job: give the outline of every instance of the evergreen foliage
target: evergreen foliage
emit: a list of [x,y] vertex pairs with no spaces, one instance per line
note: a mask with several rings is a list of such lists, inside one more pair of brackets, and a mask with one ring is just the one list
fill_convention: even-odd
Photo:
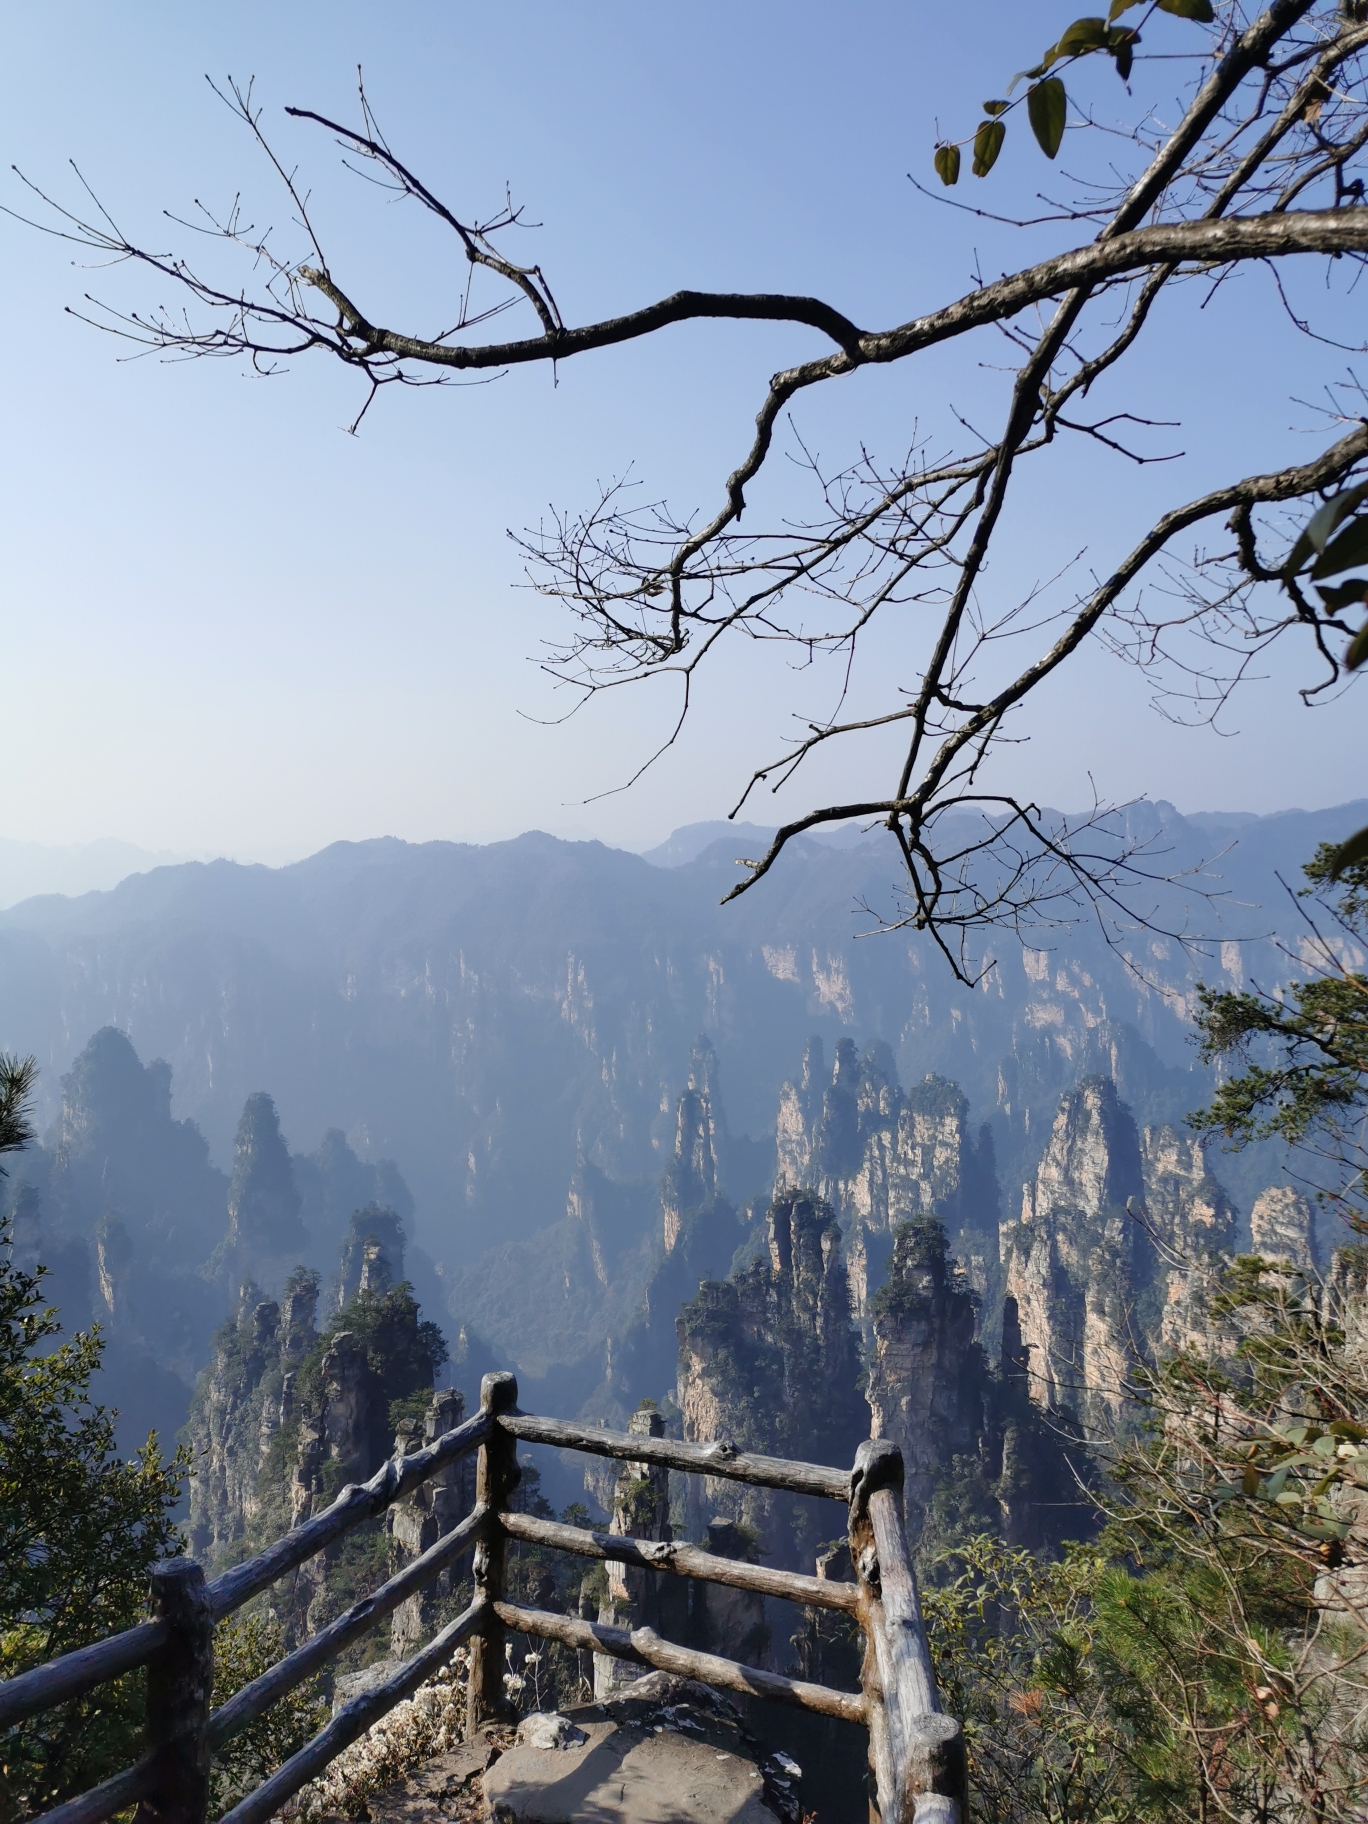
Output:
[[[1304,870],[1309,883],[1300,896],[1313,902],[1312,934],[1301,947],[1310,972],[1275,992],[1223,991],[1200,985],[1197,1021],[1204,1062],[1235,1060],[1244,1067],[1221,1083],[1209,1107],[1189,1117],[1196,1128],[1221,1131],[1235,1147],[1272,1135],[1308,1151],[1330,1169],[1331,1185],[1320,1192],[1356,1231],[1368,1232],[1368,1155],[1361,1133],[1361,1118],[1368,1105],[1368,974],[1363,973],[1361,945],[1368,944],[1368,857],[1335,872],[1336,850],[1324,843]],[[1332,928],[1323,931],[1313,920],[1317,915]]]
[[0,1154],[22,1149],[34,1135],[27,1102],[38,1072],[35,1058],[19,1059],[8,1054],[0,1054]]
[[[211,1770],[210,1814],[216,1817],[261,1784],[328,1722],[328,1709],[317,1678],[296,1687],[215,1754]],[[272,1613],[251,1613],[221,1622],[215,1631],[212,1708],[217,1709],[279,1661],[288,1649],[285,1628]]]
[[977,1297],[956,1263],[949,1261],[947,1241],[943,1225],[934,1216],[900,1223],[895,1233],[893,1250],[886,1279],[869,1301],[872,1318],[922,1315],[930,1306],[930,1297],[921,1282],[925,1276],[937,1290],[953,1279],[956,1294],[977,1304]]
[[1174,1824],[1223,1819],[1285,1824],[1360,1815],[1368,1794],[1368,1628],[1361,1593],[1368,1546],[1358,1517],[1368,1480],[1368,1364],[1292,1273],[1245,1260],[1225,1268],[1211,1303],[1218,1344],[1214,1352],[1181,1351],[1147,1376],[1147,1423],[1112,1457],[1103,1531],[1095,1545],[1070,1547],[1054,1564],[983,1534],[949,1546],[924,1602],[946,1708],[964,1718],[970,1750],[972,1813],[986,1824],[1101,1818],[1121,1824]]
[[376,1418],[370,1453],[372,1471],[390,1452],[397,1423],[425,1412],[436,1372],[448,1359],[448,1348],[439,1324],[421,1317],[420,1308],[407,1281],[382,1293],[363,1288],[343,1309],[332,1314],[319,1337],[301,1362],[296,1385],[298,1403],[307,1408],[319,1398],[322,1364],[330,1343],[343,1332],[351,1335],[362,1350],[380,1395],[374,1403]]
[[345,1305],[359,1292],[368,1247],[377,1247],[381,1258],[372,1264],[380,1267],[386,1286],[375,1285],[375,1290],[383,1290],[402,1278],[402,1266],[407,1238],[402,1219],[396,1211],[374,1200],[351,1214],[342,1246],[340,1265],[340,1304]]
[[[186,1452],[165,1461],[154,1433],[130,1460],[115,1455],[112,1415],[90,1399],[90,1380],[99,1367],[102,1341],[97,1331],[74,1334],[44,1354],[40,1346],[60,1333],[59,1315],[42,1301],[42,1270],[32,1276],[13,1265],[7,1224],[0,1226],[0,1675],[10,1678],[50,1658],[134,1625],[144,1615],[148,1569],[155,1560],[179,1549],[180,1537],[172,1517],[188,1467]],[[10,1730],[0,1745],[0,1799],[7,1817],[40,1811],[98,1782],[136,1757],[141,1719],[141,1682],[134,1674]]]

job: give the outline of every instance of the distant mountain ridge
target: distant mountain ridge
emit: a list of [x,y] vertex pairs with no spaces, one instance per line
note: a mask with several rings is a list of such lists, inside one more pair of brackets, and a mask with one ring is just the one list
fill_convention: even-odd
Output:
[[186,857],[169,851],[150,851],[122,840],[107,838],[81,844],[51,845],[0,837],[0,908],[7,908],[34,896],[56,894],[71,896],[112,889],[131,874],[183,862]]
[[[960,1084],[975,1122],[990,1119],[1005,1186],[1031,1169],[1059,1095],[1086,1067],[1110,1070],[1142,1120],[1175,1120],[1204,1097],[1188,1024],[1197,979],[1281,981],[1291,965],[1268,934],[1300,931],[1300,914],[1286,893],[1318,842],[1340,837],[1368,817],[1365,804],[1259,818],[1182,817],[1169,806],[1143,804],[1126,813],[1137,836],[1151,838],[1168,872],[1199,869],[1168,891],[1163,911],[1214,935],[1199,958],[1146,931],[1129,939],[1130,963],[1086,921],[1025,948],[1005,937],[998,964],[973,991],[955,984],[925,936],[905,931],[857,942],[859,902],[888,905],[896,873],[892,850],[872,839],[845,850],[805,841],[754,891],[725,908],[718,903],[736,875],[726,840],[668,869],[620,850],[532,833],[498,845],[341,843],[285,868],[195,862],[135,875],[108,893],[32,900],[0,914],[0,1046],[39,1057],[42,1119],[55,1117],[57,1081],[92,1034],[107,1025],[126,1031],[141,1058],[170,1064],[175,1114],[197,1122],[222,1168],[245,1100],[260,1090],[273,1095],[292,1152],[310,1152],[338,1128],[363,1158],[395,1160],[415,1198],[414,1239],[451,1269],[560,1222],[578,1160],[622,1182],[654,1183],[674,1146],[675,1103],[700,1033],[715,1045],[735,1134],[770,1135],[779,1092],[812,1037],[886,1043],[904,1084],[933,1072]],[[1201,885],[1228,894],[1216,907],[1197,896]]]
[[[775,827],[725,820],[711,820],[680,827],[664,842],[640,853],[642,858],[654,866],[673,868],[690,864],[716,845],[727,844],[734,856],[755,857],[764,852],[776,833]],[[877,828],[870,829],[865,822],[818,829],[799,839],[801,843],[816,842],[825,847],[846,849],[880,841],[884,833]]]

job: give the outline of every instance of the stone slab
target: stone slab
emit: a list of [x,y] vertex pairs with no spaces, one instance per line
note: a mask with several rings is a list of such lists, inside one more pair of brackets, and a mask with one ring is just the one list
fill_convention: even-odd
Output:
[[673,1726],[625,1720],[590,1721],[577,1712],[575,1720],[586,1739],[577,1745],[551,1750],[515,1744],[484,1775],[485,1800],[496,1824],[776,1824],[778,1814],[765,1802],[763,1774],[754,1762]]

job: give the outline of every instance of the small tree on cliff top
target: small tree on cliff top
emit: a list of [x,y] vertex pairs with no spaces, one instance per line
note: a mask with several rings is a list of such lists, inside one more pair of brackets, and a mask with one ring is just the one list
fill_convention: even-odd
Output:
[[[1276,0],[1254,15],[1234,0],[1113,0],[1108,17],[1078,18],[1003,92],[1009,65],[980,68],[998,94],[961,136],[980,179],[1017,151],[1053,160],[1070,137],[1065,196],[1025,222],[979,209],[983,234],[1046,235],[1046,257],[985,256],[1004,275],[904,322],[866,329],[823,297],[686,290],[595,323],[567,324],[546,273],[504,251],[522,223],[513,205],[473,218],[446,204],[387,141],[362,91],[355,127],[297,107],[286,112],[331,134],[349,163],[425,213],[463,258],[470,279],[437,336],[390,327],[366,300],[377,279],[329,256],[316,206],[289,158],[273,151],[250,86],[223,91],[286,189],[293,248],[248,225],[240,209],[196,218],[208,267],[126,235],[106,210],[69,211],[42,194],[42,227],[109,260],[136,262],[172,284],[186,307],[131,313],[90,306],[101,326],[168,354],[240,357],[262,372],[316,351],[333,356],[363,380],[361,415],[382,386],[440,384],[530,363],[558,364],[699,318],[783,322],[830,345],[759,387],[755,435],[704,515],[640,503],[621,482],[522,541],[537,586],[567,608],[567,634],[548,667],[584,697],[654,676],[675,680],[681,723],[703,678],[740,639],[789,643],[801,661],[832,659],[831,707],[757,765],[736,806],[784,783],[830,745],[864,744],[875,767],[867,791],[789,821],[732,892],[749,889],[800,831],[858,817],[885,824],[900,856],[901,903],[886,918],[929,930],[958,974],[973,976],[968,934],[1061,918],[1082,893],[1114,936],[1132,919],[1153,867],[1100,811],[1079,824],[1046,816],[987,766],[1020,708],[1094,636],[1150,672],[1187,713],[1211,718],[1270,643],[1296,628],[1321,668],[1308,699],[1340,682],[1368,579],[1338,580],[1368,554],[1368,417],[1353,373],[1329,366],[1325,441],[1306,461],[1231,473],[1101,551],[1059,452],[1082,445],[1100,460],[1160,461],[1142,396],[1119,390],[1130,351],[1143,340],[1183,335],[1180,309],[1235,309],[1231,274],[1261,267],[1296,329],[1332,348],[1305,277],[1309,254],[1332,290],[1353,283],[1368,249],[1366,0]],[[987,331],[998,336],[987,362],[1007,360],[995,429],[883,461],[858,442],[847,464],[824,467],[794,433],[793,449],[811,484],[811,507],[742,532],[742,516],[795,401]],[[1038,531],[1045,485],[1061,569],[1050,583],[1019,586],[987,571],[1024,477]],[[1243,402],[1280,434],[1285,412],[1276,358],[1241,375]],[[898,622],[901,657],[865,681],[851,670],[874,620]],[[953,186],[961,173],[960,145],[929,144],[923,168]],[[506,308],[528,313],[530,333],[492,342],[476,332]],[[1123,93],[1127,98],[1115,123],[1093,121]],[[852,710],[851,678],[870,695]],[[1004,38],[1022,24],[1005,8]]]

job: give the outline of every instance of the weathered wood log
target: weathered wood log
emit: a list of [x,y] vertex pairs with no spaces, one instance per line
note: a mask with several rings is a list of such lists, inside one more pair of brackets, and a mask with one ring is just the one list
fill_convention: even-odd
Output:
[[[423,1450],[384,1465],[365,1485],[347,1485],[328,1509],[294,1529],[262,1553],[223,1574],[208,1585],[214,1618],[221,1619],[357,1526],[381,1512],[441,1468],[478,1448],[486,1440],[493,1418],[483,1410]],[[848,1500],[849,1472],[739,1452],[726,1441],[705,1445],[636,1437],[528,1415],[500,1414],[500,1425],[516,1438],[618,1458],[658,1462],[682,1471],[786,1489],[797,1493]],[[42,1712],[146,1663],[166,1642],[160,1623],[149,1622],[0,1683],[0,1730]]]
[[87,1692],[98,1685],[144,1665],[165,1645],[169,1636],[164,1622],[151,1621],[68,1653],[0,1683],[0,1731]]
[[209,1718],[210,1749],[218,1749],[297,1686],[342,1652],[353,1641],[391,1614],[402,1602],[474,1547],[488,1520],[487,1511],[477,1506],[469,1516],[396,1576],[357,1603],[236,1694]]
[[148,1663],[146,1705],[148,1743],[153,1769],[153,1782],[139,1804],[134,1824],[203,1824],[208,1804],[210,1756],[207,1729],[213,1682],[213,1615],[202,1566],[192,1559],[174,1558],[151,1567],[152,1604],[157,1617],[168,1629],[168,1641]]
[[33,1820],[33,1824],[98,1824],[133,1805],[149,1791],[155,1776],[152,1758],[148,1756],[94,1788],[63,1803]]
[[479,1627],[485,1615],[479,1598],[420,1651],[404,1663],[389,1680],[347,1703],[326,1727],[251,1794],[222,1817],[218,1824],[264,1824],[284,1803],[319,1773],[343,1750],[434,1675]]
[[860,1587],[860,1620],[867,1641],[861,1679],[869,1709],[870,1761],[875,1778],[881,1824],[961,1824],[966,1800],[965,1753],[959,1723],[942,1715],[906,1539],[902,1508],[903,1464],[900,1450],[887,1440],[868,1440],[857,1451],[849,1515],[850,1548]]
[[499,1425],[520,1440],[617,1458],[657,1463],[688,1473],[734,1480],[847,1503],[850,1495],[851,1471],[742,1452],[727,1440],[706,1444],[647,1438],[536,1416],[517,1413],[500,1416]]
[[715,1555],[681,1542],[659,1542],[582,1529],[520,1513],[506,1512],[499,1519],[511,1537],[601,1560],[617,1562],[736,1587],[806,1605],[856,1613],[859,1601],[858,1586],[769,1568]]
[[681,1647],[666,1641],[648,1627],[630,1631],[502,1601],[495,1606],[502,1623],[514,1630],[562,1642],[572,1648],[601,1653],[718,1687],[859,1723],[866,1721],[866,1701],[863,1696],[788,1678],[715,1655]]
[[366,1484],[345,1486],[328,1509],[295,1528],[261,1554],[223,1574],[208,1587],[216,1621],[244,1605],[252,1597],[363,1522],[379,1514],[440,1469],[479,1448],[489,1434],[493,1419],[483,1410],[430,1445],[401,1459],[388,1459]]
[[[476,1501],[497,1518],[487,1527],[474,1556],[475,1599],[484,1605],[484,1622],[471,1647],[466,1728],[470,1738],[484,1721],[508,1715],[512,1709],[504,1683],[506,1669],[505,1632],[494,1605],[504,1595],[508,1538],[498,1519],[519,1479],[515,1441],[510,1433],[495,1423],[478,1453],[476,1477]],[[481,1413],[493,1420],[517,1407],[517,1378],[507,1371],[484,1375],[481,1385]]]

